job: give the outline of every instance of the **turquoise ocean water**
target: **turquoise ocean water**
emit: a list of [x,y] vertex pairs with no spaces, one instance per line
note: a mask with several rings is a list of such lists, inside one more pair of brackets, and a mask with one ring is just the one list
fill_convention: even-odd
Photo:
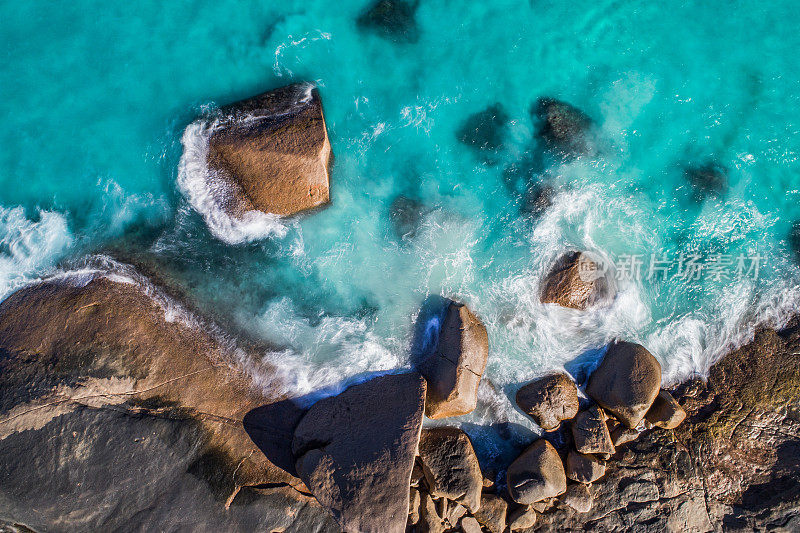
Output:
[[[178,285],[194,306],[240,334],[277,346],[264,356],[279,363],[297,395],[340,383],[361,373],[407,366],[412,326],[425,297],[437,293],[467,301],[486,324],[490,335],[490,356],[479,410],[465,422],[510,421],[531,428],[507,399],[521,382],[563,365],[579,374],[585,353],[619,336],[645,344],[663,363],[665,384],[706,369],[724,351],[747,340],[759,323],[780,323],[800,299],[800,274],[788,233],[800,216],[800,70],[797,2],[688,1],[666,7],[661,2],[532,0],[463,3],[421,0],[415,15],[416,39],[397,41],[359,28],[355,22],[368,2],[163,1],[80,2],[3,2],[0,6],[3,80],[0,89],[0,294],[68,266],[85,254],[105,254],[146,265]],[[197,140],[187,126],[208,109],[296,81],[315,81],[321,93],[335,159],[332,175],[332,205],[324,211],[254,231],[260,238],[229,244],[214,236],[177,186],[183,149]],[[640,255],[646,264],[641,279],[620,280],[618,297],[609,309],[581,313],[538,303],[539,282],[555,256],[566,248],[588,249],[615,260]],[[531,106],[544,95],[576,104],[597,122],[604,148],[604,157],[565,163],[549,161],[531,171],[528,163],[537,151]],[[646,279],[650,254],[674,259],[681,256],[762,258],[759,274],[688,278]],[[489,163],[456,135],[469,116],[498,102],[508,119],[500,146]],[[701,199],[686,179],[685,168],[712,162],[727,170],[727,188]],[[398,195],[416,200],[423,208],[417,231],[400,239],[388,214]],[[556,190],[552,206],[537,216],[524,209],[524,189],[546,183]]]

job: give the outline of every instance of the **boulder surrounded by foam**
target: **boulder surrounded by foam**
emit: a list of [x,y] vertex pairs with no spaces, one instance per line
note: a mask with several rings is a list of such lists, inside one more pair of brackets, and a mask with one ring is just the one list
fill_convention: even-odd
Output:
[[234,192],[224,206],[232,216],[242,216],[245,212],[255,210],[282,216],[287,216],[325,205],[330,201],[329,182],[329,168],[332,155],[319,94],[312,84],[294,84],[264,93],[221,109],[221,117],[209,140],[207,160],[208,170],[231,185]]

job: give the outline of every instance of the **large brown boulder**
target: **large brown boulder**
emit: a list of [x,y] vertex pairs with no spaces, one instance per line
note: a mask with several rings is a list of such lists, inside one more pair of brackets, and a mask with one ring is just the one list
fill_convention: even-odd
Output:
[[588,409],[580,412],[572,423],[572,432],[574,444],[577,451],[583,454],[594,454],[611,455],[616,451],[608,428],[606,415],[602,409],[595,405]]
[[477,389],[486,366],[488,354],[488,336],[485,326],[464,304],[450,301],[439,332],[438,343],[434,352],[427,355],[419,366],[419,370],[428,382],[426,414],[429,418],[436,419],[467,414],[474,410],[477,404]]
[[591,374],[586,390],[587,394],[599,404],[610,412],[621,422],[633,429],[643,418],[659,393],[661,382],[661,366],[652,354],[641,345],[620,341],[611,344],[599,367]]
[[303,488],[300,481],[268,461],[246,434],[241,421],[247,411],[281,397],[280,386],[256,388],[244,365],[264,379],[273,374],[273,368],[262,363],[263,348],[230,341],[215,324],[197,315],[129,267],[121,265],[109,270],[94,265],[89,269],[69,273],[22,288],[0,303],[0,516],[38,531],[61,530],[78,531],[211,529],[223,531],[250,530],[332,530],[336,525],[314,500],[291,487]]
[[579,406],[577,392],[577,387],[573,380],[563,373],[556,373],[535,380],[522,387],[516,394],[516,402],[521,409],[535,420],[538,425],[547,431],[555,429],[561,421],[571,419],[577,414]]
[[513,500],[522,505],[528,505],[541,500],[562,494],[566,489],[566,478],[563,464],[559,454],[551,444],[543,439],[539,439],[530,446],[516,459],[512,462],[507,471],[507,483],[509,494]]
[[545,278],[542,288],[540,299],[542,303],[553,303],[565,307],[583,310],[595,305],[601,305],[609,302],[615,294],[615,289],[612,278],[605,270],[601,261],[586,252],[571,251],[564,254],[558,258]]
[[295,84],[273,90],[221,109],[221,117],[209,140],[207,163],[209,170],[232,186],[236,196],[227,203],[228,213],[236,217],[253,210],[284,216],[321,206],[329,202],[329,165],[332,155],[318,92],[311,84]]
[[566,474],[569,479],[581,483],[591,483],[601,478],[605,473],[606,468],[605,463],[592,454],[584,454],[574,451],[569,451],[566,462]]
[[325,398],[314,404],[300,422],[295,432],[292,447],[299,476],[321,504],[331,512],[343,530],[349,532],[404,532],[409,511],[409,486],[420,436],[425,400],[426,383],[417,372],[381,376],[353,386],[336,396]]
[[462,504],[473,512],[479,508],[483,482],[483,477],[478,460],[469,437],[461,429],[450,427],[437,427],[423,430],[419,445],[419,455],[428,487],[432,496],[445,498]]

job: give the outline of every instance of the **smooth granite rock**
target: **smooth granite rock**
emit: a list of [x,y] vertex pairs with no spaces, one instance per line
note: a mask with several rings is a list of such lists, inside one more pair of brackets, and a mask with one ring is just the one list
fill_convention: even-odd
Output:
[[423,430],[419,445],[419,455],[428,488],[432,496],[445,498],[463,504],[473,512],[479,508],[483,486],[483,476],[470,439],[461,429],[450,427],[436,427]]
[[535,380],[520,388],[516,395],[516,403],[524,412],[533,418],[541,428],[547,431],[557,428],[562,420],[569,420],[577,414],[579,406],[576,385],[570,377],[562,373],[556,373]]
[[528,505],[541,500],[561,494],[566,488],[566,478],[564,468],[560,456],[550,443],[543,439],[539,439],[526,449],[508,468],[506,478],[509,494],[514,501],[523,505]]

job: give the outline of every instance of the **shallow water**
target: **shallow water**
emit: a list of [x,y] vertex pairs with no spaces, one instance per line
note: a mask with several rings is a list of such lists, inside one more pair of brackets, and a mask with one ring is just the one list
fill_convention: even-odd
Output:
[[[617,336],[644,343],[662,361],[665,384],[706,369],[726,350],[747,340],[758,323],[781,323],[800,297],[800,274],[787,235],[799,214],[800,64],[793,60],[799,45],[796,2],[736,2],[726,6],[696,0],[666,9],[659,4],[621,1],[563,2],[549,1],[472,3],[468,9],[444,1],[422,0],[416,13],[416,40],[390,39],[355,25],[365,0],[342,0],[333,9],[327,2],[106,2],[83,0],[57,6],[41,1],[2,4],[0,112],[4,127],[0,135],[0,294],[64,267],[83,254],[102,252],[149,265],[180,286],[195,306],[237,331],[277,347],[264,356],[280,361],[297,395],[337,385],[358,374],[407,366],[414,320],[425,297],[440,294],[467,301],[488,327],[491,347],[480,409],[463,423],[510,422],[533,428],[506,400],[521,382],[564,365],[579,378],[597,357],[597,348]],[[332,206],[312,215],[282,222],[259,218],[219,239],[178,188],[182,153],[198,139],[190,124],[209,109],[294,81],[312,81],[319,85],[335,158],[332,176]],[[641,279],[619,281],[620,292],[610,309],[582,313],[538,303],[539,283],[554,258],[566,248],[588,249],[618,261],[630,254],[641,255],[646,267]],[[547,160],[534,172],[528,167],[538,150],[530,107],[541,96],[554,96],[580,107],[598,123],[604,157],[565,163]],[[681,254],[762,257],[759,276],[646,279],[650,254],[675,258]],[[488,159],[457,139],[467,117],[499,102],[508,118],[500,146]],[[698,198],[683,169],[710,162],[726,167],[729,186],[719,197]],[[401,239],[390,221],[390,206],[400,194],[420,202],[423,213],[415,231]],[[524,189],[542,182],[555,187],[554,204],[538,217],[524,210]]]

